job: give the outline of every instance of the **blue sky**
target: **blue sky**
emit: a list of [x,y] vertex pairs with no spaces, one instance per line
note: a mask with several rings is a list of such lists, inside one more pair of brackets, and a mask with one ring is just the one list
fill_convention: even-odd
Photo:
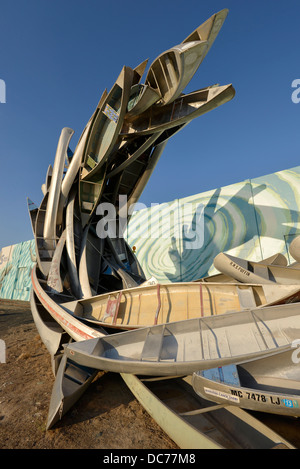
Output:
[[179,43],[200,24],[217,11],[228,7],[229,14],[215,43],[185,91],[189,92],[217,83],[224,85],[232,82],[237,92],[234,100],[195,120],[170,140],[140,200],[148,206],[191,195],[300,165],[300,104],[292,103],[292,82],[300,77],[299,45],[300,41],[300,0],[186,0],[116,1],[76,0],[1,0],[0,41],[1,46],[0,79],[6,83],[6,103],[0,103],[0,221],[0,248],[33,238],[27,208],[27,195],[38,205],[42,198],[41,188],[49,164],[53,164],[58,139],[63,126],[72,127],[75,132],[70,145],[73,150],[105,87],[109,91],[124,64],[133,68],[147,58],[150,64],[162,52]]

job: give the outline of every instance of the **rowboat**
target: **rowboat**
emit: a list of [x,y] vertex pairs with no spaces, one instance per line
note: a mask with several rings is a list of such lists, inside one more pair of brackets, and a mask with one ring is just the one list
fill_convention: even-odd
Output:
[[206,399],[200,398],[194,391],[191,384],[192,376],[178,378],[164,379],[139,378],[136,376],[122,373],[121,376],[133,394],[145,409],[171,439],[182,449],[295,449],[290,443],[242,409],[227,404],[215,405]]
[[80,366],[70,360],[64,355],[63,355],[60,361],[52,391],[49,408],[46,429],[47,430],[54,426],[78,400],[86,390],[98,373],[98,370],[95,370]]
[[[300,288],[296,285],[280,285],[275,287],[267,285],[252,285],[228,283],[201,283],[187,282],[167,284],[160,284],[156,282],[151,282],[152,284],[146,285],[144,283],[137,287],[124,289],[93,296],[91,290],[87,297],[75,301],[65,302],[63,306],[65,310],[78,318],[93,324],[98,324],[104,327],[116,328],[120,330],[136,329],[142,327],[173,322],[181,320],[202,317],[212,316],[230,312],[270,305],[290,303],[300,301]],[[81,284],[90,284],[82,278]]]
[[228,10],[224,9],[214,15],[201,25],[180,44],[173,47],[157,57],[151,65],[145,80],[145,83],[153,88],[160,97],[159,103],[164,105],[173,101],[180,95],[191,79],[207,54],[218,34],[228,14]]
[[287,416],[300,417],[300,373],[298,360],[293,359],[293,353],[289,351],[274,356],[243,363],[230,365],[209,370],[199,371],[193,374],[193,386],[195,390],[200,396],[218,403],[228,402],[232,405],[251,410]]
[[233,87],[230,83],[229,85],[221,86],[216,85],[199,90],[179,97],[171,103],[163,106],[158,106],[154,105],[143,113],[136,117],[125,116],[124,123],[120,133],[121,137],[127,137],[132,135],[139,136],[150,134],[154,132],[163,131],[178,127],[186,124],[192,120],[204,114],[233,99],[235,92]]
[[226,275],[234,279],[243,283],[281,284],[291,284],[295,285],[300,283],[300,274],[299,269],[287,266],[263,264],[259,262],[255,262],[242,259],[223,253],[219,253],[214,259],[214,265],[217,270]]
[[65,349],[66,355],[78,364],[101,370],[124,373],[164,376],[177,376],[191,374],[196,371],[254,359],[290,350],[294,340],[300,337],[300,322],[299,305],[295,303],[282,306],[274,306],[253,310],[231,313],[210,317],[193,319],[152,326],[88,340],[68,345]]

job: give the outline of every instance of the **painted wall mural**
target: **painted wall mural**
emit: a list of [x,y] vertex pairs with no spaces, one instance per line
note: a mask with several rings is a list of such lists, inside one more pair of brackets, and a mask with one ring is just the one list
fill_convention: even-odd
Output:
[[[136,245],[136,253],[147,276],[154,276],[161,282],[191,281],[217,272],[213,265],[213,259],[220,252],[226,252],[235,256],[255,261],[259,261],[279,252],[285,255],[289,263],[295,262],[288,252],[289,244],[296,235],[300,234],[300,166],[227,186],[136,212],[129,223],[127,237],[130,246]],[[149,235],[149,219],[153,220],[153,233],[160,232],[160,237]],[[170,216],[173,212],[174,223],[169,234],[167,233]]]
[[15,299],[29,301],[31,288],[31,270],[36,260],[35,255],[35,246],[34,240],[30,240],[14,245],[2,248],[0,252],[0,298],[11,299]]
[[[213,259],[220,252],[226,252],[235,256],[255,261],[259,261],[279,252],[285,255],[289,263],[295,262],[288,252],[289,245],[295,236],[300,235],[300,166],[293,168],[180,199],[146,208],[134,213],[124,235],[131,246],[136,248],[136,254],[147,277],[154,276],[161,283],[188,281],[217,273],[213,265]],[[0,298],[29,300],[31,287],[30,273],[35,261],[35,251],[34,240],[2,248],[0,252]]]

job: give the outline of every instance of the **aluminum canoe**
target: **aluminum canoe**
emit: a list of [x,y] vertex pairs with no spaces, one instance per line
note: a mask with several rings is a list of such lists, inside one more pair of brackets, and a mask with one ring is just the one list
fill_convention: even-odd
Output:
[[34,293],[36,294],[37,299],[50,315],[74,341],[86,340],[91,338],[100,337],[105,334],[101,328],[91,327],[74,317],[61,307],[61,303],[63,302],[63,295],[49,295],[45,288],[46,281],[42,277],[37,269],[36,264],[31,271],[31,279]]
[[291,266],[274,265],[264,264],[260,262],[255,262],[242,259],[223,253],[219,253],[214,260],[214,265],[217,270],[226,275],[234,279],[243,283],[283,284],[291,285],[300,284],[300,270]]
[[171,439],[182,449],[273,449],[278,448],[295,449],[289,442],[243,410],[227,404],[215,405],[210,401],[199,397],[194,391],[191,384],[192,376],[168,379],[159,379],[139,378],[133,375],[121,374],[123,379],[133,394],[145,409]]
[[285,416],[300,417],[300,384],[299,351],[293,350],[281,353],[277,355],[234,365],[227,366],[209,370],[199,371],[193,374],[193,386],[195,390],[200,396],[218,403],[226,403],[249,410],[264,412]]
[[[53,167],[48,195],[44,224],[44,237],[46,244],[48,239],[53,239],[56,237],[57,223],[57,217],[59,205],[60,193],[66,159],[70,140],[75,131],[67,127],[62,129],[58,144]],[[51,240],[49,245],[52,246]]]
[[51,315],[38,299],[37,295],[31,290],[30,302],[31,310],[34,322],[42,341],[46,347],[51,357],[51,359],[53,374],[56,375],[57,370],[63,349],[62,345],[68,342],[70,338],[68,334],[65,331]]
[[121,73],[104,101],[91,130],[81,173],[81,179],[95,180],[99,171],[113,148],[119,135],[119,132],[122,126],[124,116],[127,110],[127,106],[134,77],[134,71],[129,67],[123,67]]
[[167,104],[174,101],[183,91],[190,81],[210,49],[220,30],[228,14],[228,9],[225,9],[215,14],[199,27],[178,45],[171,48],[158,56],[150,66],[149,70],[145,79],[145,83],[153,88],[160,96],[160,103]]
[[98,370],[91,369],[87,367],[83,367],[73,362],[63,355],[60,361],[52,391],[46,427],[47,430],[53,427],[70,409],[78,400],[86,390],[98,373]]
[[123,126],[120,133],[121,137],[128,137],[132,135],[139,136],[150,134],[154,132],[163,131],[182,126],[194,119],[204,114],[233,99],[235,92],[234,87],[231,84],[223,86],[216,85],[206,88],[181,96],[171,103],[163,106],[158,106],[154,105],[148,110],[136,117],[125,117]]
[[281,306],[274,306],[204,318],[193,319],[133,330],[68,345],[65,350],[66,354],[74,361],[79,364],[97,369],[122,373],[155,375],[165,376],[190,374],[196,371],[234,363],[247,361],[290,350],[292,346],[293,341],[300,337],[300,308],[299,303]]

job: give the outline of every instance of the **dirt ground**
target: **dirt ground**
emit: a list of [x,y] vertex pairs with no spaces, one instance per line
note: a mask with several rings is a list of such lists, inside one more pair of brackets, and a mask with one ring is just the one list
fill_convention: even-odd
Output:
[[[49,354],[39,336],[31,316],[29,303],[0,300],[0,339],[4,339],[6,346],[6,363],[0,363],[0,449],[146,449],[177,450],[177,446],[161,429],[137,401],[118,374],[110,373],[99,373],[86,392],[68,413],[50,431],[45,429],[54,378],[51,367]],[[300,419],[288,419],[265,414],[255,414],[298,448],[300,448]]]
[[54,378],[51,367],[49,353],[42,342],[32,319],[29,303],[0,300],[0,338],[6,342],[6,363],[0,363],[0,449],[177,449],[176,445],[161,429],[137,401],[118,374],[110,373],[99,373],[96,378],[82,397],[63,419],[50,430],[45,429]]

